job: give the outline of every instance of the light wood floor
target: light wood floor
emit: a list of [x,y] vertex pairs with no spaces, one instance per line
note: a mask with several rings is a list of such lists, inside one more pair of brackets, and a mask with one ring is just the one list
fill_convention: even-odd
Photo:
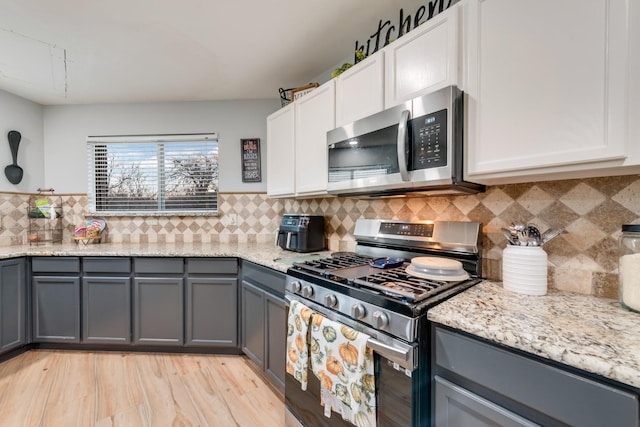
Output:
[[102,427],[113,426],[132,427],[145,426],[154,427],[173,426],[284,426],[284,405],[281,397],[254,372],[245,356],[66,351],[32,350],[0,364],[0,427],[36,426],[49,427]]

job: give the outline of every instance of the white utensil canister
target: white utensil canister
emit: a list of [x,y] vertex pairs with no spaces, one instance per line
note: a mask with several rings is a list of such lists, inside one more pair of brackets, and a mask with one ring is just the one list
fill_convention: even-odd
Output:
[[506,290],[529,295],[545,295],[547,292],[547,254],[540,246],[524,246],[508,245],[503,251],[502,268],[503,286]]

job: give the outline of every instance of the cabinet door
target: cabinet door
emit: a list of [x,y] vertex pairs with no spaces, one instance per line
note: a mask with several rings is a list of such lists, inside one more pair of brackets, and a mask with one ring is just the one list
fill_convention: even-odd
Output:
[[184,335],[183,278],[134,278],[134,312],[135,316],[134,331],[134,344],[182,346]]
[[465,4],[465,55],[467,59],[464,88],[467,95],[468,176],[481,176],[476,180],[483,183],[514,182],[524,181],[513,177],[543,176],[547,179],[573,177],[568,172],[622,164],[626,154],[626,125],[628,68],[628,2],[601,0],[585,2],[579,0],[530,2],[522,0],[473,0]]
[[25,263],[24,259],[1,261],[0,263],[0,353],[16,348],[26,343],[26,300]]
[[532,427],[538,425],[523,418],[446,380],[435,376],[435,400],[434,427],[472,426],[477,427],[493,427],[497,426],[508,427]]
[[258,365],[260,369],[264,369],[265,347],[265,327],[264,323],[265,317],[265,310],[264,306],[265,294],[262,290],[246,282],[242,281],[242,351]]
[[383,49],[385,57],[385,104],[386,108],[392,107],[417,96],[458,83],[459,30],[458,7],[454,6],[441,13],[387,46]]
[[327,162],[327,132],[335,127],[335,80],[331,80],[310,93],[295,101],[295,181],[296,195],[300,196],[326,194],[327,190],[328,171]]
[[225,278],[187,278],[186,296],[187,300],[185,322],[186,320],[186,345],[193,346],[236,347],[238,331],[237,326],[237,279]]
[[295,139],[294,130],[294,105],[290,104],[267,117],[267,193],[269,197],[286,197],[293,196],[295,192],[294,173],[294,143]]
[[380,50],[357,64],[340,75],[336,80],[336,128],[384,110],[384,52]]
[[282,390],[284,389],[285,373],[286,332],[286,310],[284,300],[266,294],[265,299],[266,352],[265,357],[265,371],[271,378]]
[[131,343],[131,281],[129,277],[84,277],[82,281],[82,317],[83,321],[82,330],[82,336],[83,342],[96,343]]
[[32,278],[33,292],[33,338],[35,342],[59,342],[76,343],[80,342],[80,277],[46,276],[36,276]]

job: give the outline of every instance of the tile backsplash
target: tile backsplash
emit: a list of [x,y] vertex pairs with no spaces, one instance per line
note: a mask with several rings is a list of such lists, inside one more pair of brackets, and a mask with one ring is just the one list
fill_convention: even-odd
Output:
[[[564,228],[567,232],[545,245],[549,262],[549,286],[596,296],[616,297],[618,284],[617,243],[622,223],[640,223],[640,175],[489,186],[485,193],[467,196],[439,197],[415,197],[373,200],[327,197],[308,199],[268,199],[264,193],[220,194],[220,215],[216,217],[193,216],[167,217],[107,217],[106,241],[139,243],[188,242],[216,243],[220,242],[263,243],[272,241],[283,213],[304,213],[325,216],[327,244],[330,250],[354,250],[355,243],[352,237],[355,221],[359,218],[385,218],[409,220],[440,220],[477,221],[483,223],[483,267],[485,278],[501,279],[501,259],[505,241],[500,229],[514,222],[533,222],[543,231],[549,228]],[[28,222],[26,217],[28,194],[0,193],[0,245],[26,244]],[[75,225],[86,222],[87,195],[61,195],[64,203],[64,240],[70,240]]]

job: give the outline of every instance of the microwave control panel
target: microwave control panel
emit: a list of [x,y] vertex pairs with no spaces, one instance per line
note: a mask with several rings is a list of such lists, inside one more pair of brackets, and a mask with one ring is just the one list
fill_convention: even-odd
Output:
[[447,166],[447,110],[444,109],[437,112],[415,118],[411,120],[412,141],[412,159],[411,170],[426,169]]

